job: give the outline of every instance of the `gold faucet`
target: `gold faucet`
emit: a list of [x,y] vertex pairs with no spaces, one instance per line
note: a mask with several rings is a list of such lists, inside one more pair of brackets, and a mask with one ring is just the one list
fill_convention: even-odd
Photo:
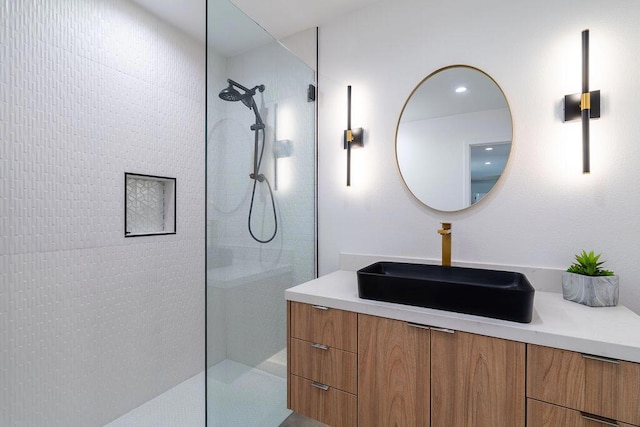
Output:
[[436,230],[442,237],[442,266],[451,266],[451,223],[442,223],[442,229]]

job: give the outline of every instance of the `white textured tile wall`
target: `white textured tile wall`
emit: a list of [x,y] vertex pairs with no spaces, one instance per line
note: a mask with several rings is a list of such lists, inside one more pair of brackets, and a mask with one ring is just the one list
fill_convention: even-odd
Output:
[[[0,0],[0,426],[95,426],[104,424],[197,373],[204,367],[204,86],[204,47],[125,0]],[[177,235],[124,238],[124,172],[177,177]]]
[[[314,275],[314,201],[315,183],[314,104],[306,101],[307,84],[314,83],[314,73],[308,66],[277,42],[273,43],[227,59],[225,68],[210,67],[209,120],[210,126],[208,142],[209,220],[220,221],[217,244],[255,248],[281,249],[306,252],[306,257],[297,265],[294,280],[307,280]],[[247,217],[250,203],[252,182],[248,177],[253,167],[254,134],[249,128],[254,122],[254,113],[239,103],[231,103],[220,100],[216,94],[226,86],[226,77],[249,87],[264,83],[266,90],[254,96],[266,127],[266,144],[261,171],[275,186],[273,147],[275,138],[292,140],[292,156],[279,160],[279,188],[274,194],[278,210],[278,235],[272,243],[263,245],[252,240],[247,231]],[[254,233],[259,237],[269,237],[273,223],[270,198],[265,183],[257,186],[254,210]]]

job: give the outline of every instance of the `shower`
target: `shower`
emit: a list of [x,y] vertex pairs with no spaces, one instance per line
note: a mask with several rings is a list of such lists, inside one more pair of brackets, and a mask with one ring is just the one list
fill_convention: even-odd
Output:
[[[254,133],[254,142],[253,171],[249,174],[250,179],[254,180],[253,185],[248,217],[248,229],[249,233],[254,240],[260,243],[269,243],[274,239],[277,233],[278,225],[275,202],[271,186],[267,178],[260,172],[265,146],[265,125],[261,117],[254,98],[257,90],[261,93],[265,90],[265,85],[258,85],[250,89],[228,78],[229,86],[219,93],[219,98],[225,101],[235,102],[240,101],[248,108],[254,112],[256,122],[249,127]],[[253,232],[251,224],[256,188],[258,182],[266,184],[268,188],[273,212],[274,224],[274,229],[272,235],[267,239],[259,239]],[[260,135],[260,131],[262,131],[262,144],[259,143]],[[240,93],[236,88],[241,90],[245,93]]]

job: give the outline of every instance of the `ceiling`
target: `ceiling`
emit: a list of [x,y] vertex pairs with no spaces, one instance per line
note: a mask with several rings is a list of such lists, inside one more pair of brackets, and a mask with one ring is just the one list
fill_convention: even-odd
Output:
[[[457,115],[487,110],[508,108],[505,97],[501,90],[493,80],[485,74],[471,67],[456,66],[447,68],[433,74],[421,83],[414,91],[402,114],[402,121],[405,122]],[[467,90],[462,93],[455,92],[458,87],[463,87]]]
[[205,0],[131,0],[155,15],[181,29],[195,38],[199,40],[204,40],[205,30],[204,18],[206,9]]
[[232,0],[236,5],[275,37],[281,39],[301,31],[318,26],[337,16],[380,2],[382,0]]
[[[250,48],[263,44],[270,39],[253,21],[257,23],[275,38],[281,39],[307,29],[319,26],[336,16],[376,3],[382,0],[233,0],[235,7],[227,0],[208,0],[209,10],[209,43],[217,50],[228,56],[240,53]],[[199,40],[205,40],[205,24],[206,4],[205,0],[132,0],[132,1]]]

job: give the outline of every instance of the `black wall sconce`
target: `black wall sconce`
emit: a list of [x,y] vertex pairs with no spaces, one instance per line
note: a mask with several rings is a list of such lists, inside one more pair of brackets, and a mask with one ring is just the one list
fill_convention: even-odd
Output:
[[582,122],[583,167],[583,173],[586,174],[590,173],[590,162],[589,145],[590,141],[589,134],[589,118],[600,118],[600,91],[589,91],[589,29],[582,31],[582,92],[579,94],[566,95],[564,99],[564,122],[580,118]]
[[351,88],[350,84],[347,88],[348,107],[347,124],[347,128],[344,132],[344,147],[347,151],[347,186],[351,186],[350,174],[351,176],[351,150],[352,146],[363,147],[363,128],[351,129]]

